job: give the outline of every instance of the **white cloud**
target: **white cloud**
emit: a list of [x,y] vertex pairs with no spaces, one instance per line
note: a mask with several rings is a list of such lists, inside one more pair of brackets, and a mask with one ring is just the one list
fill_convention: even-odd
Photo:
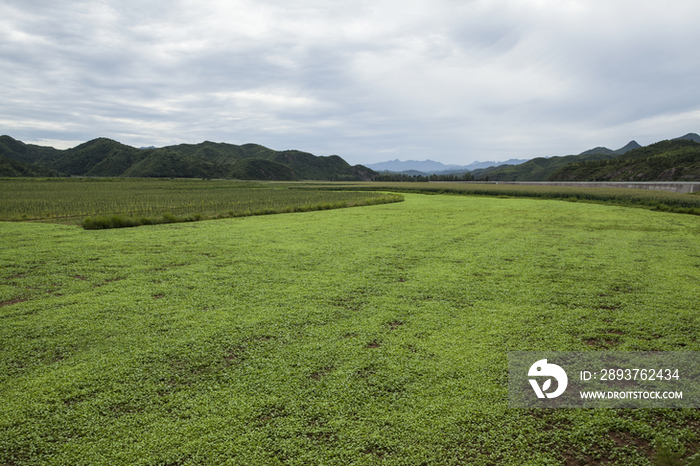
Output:
[[28,141],[74,141],[106,136],[134,145],[157,145],[214,140],[234,143],[257,142],[275,148],[296,148],[320,154],[338,153],[352,163],[381,161],[386,154],[405,159],[430,159],[452,163],[573,153],[598,145],[620,146],[632,139],[647,143],[697,130],[700,98],[695,79],[700,69],[696,20],[700,5],[693,1],[516,0],[363,0],[359,1],[301,0],[293,3],[272,0],[198,1],[68,1],[8,0],[0,4],[0,132]]
[[87,141],[69,141],[57,139],[37,139],[35,140],[28,140],[22,141],[26,144],[32,144],[36,145],[43,146],[53,147],[57,149],[66,149],[73,148]]

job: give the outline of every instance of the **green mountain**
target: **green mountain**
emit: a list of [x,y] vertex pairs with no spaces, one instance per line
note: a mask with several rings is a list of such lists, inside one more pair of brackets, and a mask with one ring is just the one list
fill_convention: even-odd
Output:
[[17,161],[25,163],[34,163],[44,157],[49,157],[60,152],[59,150],[51,147],[45,147],[36,145],[26,144],[20,141],[14,139],[6,135],[2,135],[0,138],[0,154]]
[[675,138],[672,140],[677,140],[681,139],[692,140],[692,141],[700,143],[700,135],[699,135],[695,133],[689,133],[679,138]]
[[37,162],[53,168],[58,171],[71,175],[98,176],[119,176],[128,168],[142,159],[143,155],[138,149],[104,138],[99,138],[64,151],[60,156],[45,157]]
[[602,161],[611,160],[629,152],[642,147],[636,141],[632,141],[620,149],[612,150],[605,147],[597,147],[583,152],[577,155],[558,156],[545,158],[539,157],[517,165],[504,165],[471,171],[476,180],[505,181],[547,181],[556,172],[569,164],[590,161]]
[[57,177],[61,175],[54,170],[45,167],[41,167],[33,164],[21,162],[4,156],[0,155],[0,177]]
[[290,181],[295,179],[293,170],[287,166],[273,161],[251,157],[238,161],[231,165],[228,177],[244,180],[267,180]]
[[294,179],[315,179],[322,180],[343,178],[350,180],[370,179],[375,172],[361,165],[352,167],[340,157],[336,155],[326,156],[318,156],[305,152],[294,150],[276,151],[257,144],[247,144],[239,146],[225,143],[215,143],[207,141],[199,144],[183,144],[164,148],[191,155],[219,164],[225,165],[235,163],[241,160],[252,158],[266,160],[292,168]]
[[142,159],[130,166],[117,176],[134,177],[175,177],[198,178],[225,178],[225,172],[223,167],[197,157],[180,153],[171,150],[165,149],[146,150]]
[[611,153],[594,152],[580,155],[558,156],[546,158],[542,157],[532,159],[519,165],[504,165],[477,170],[472,172],[476,180],[482,180],[487,178],[491,181],[545,181],[555,172],[566,165],[577,162],[591,160],[604,160],[613,159],[619,155]]
[[254,180],[369,180],[377,173],[361,165],[351,166],[337,155],[323,157],[295,150],[277,151],[256,144],[237,145],[205,141],[199,144],[184,144],[159,148],[139,149],[105,138],[99,138],[66,150],[57,149],[25,144],[8,136],[0,136],[0,155],[27,164],[34,164],[66,175],[108,177],[183,177],[206,178],[232,178]]
[[663,141],[630,151],[612,160],[586,161],[571,164],[559,169],[548,178],[549,181],[700,181],[700,144],[689,137]]
[[185,154],[197,157],[218,164],[230,164],[246,158],[257,158],[261,159],[272,160],[276,151],[257,144],[245,144],[240,146],[226,143],[215,143],[208,141],[197,144],[182,144],[174,146],[169,146],[163,149],[168,149]]
[[633,140],[623,147],[616,150],[612,150],[605,147],[598,147],[583,152],[578,155],[600,154],[613,155],[621,155],[626,153],[632,150],[643,147]]

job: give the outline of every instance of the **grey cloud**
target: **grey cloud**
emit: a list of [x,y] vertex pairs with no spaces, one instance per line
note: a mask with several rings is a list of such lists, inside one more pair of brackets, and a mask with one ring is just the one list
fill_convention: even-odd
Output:
[[121,2],[9,0],[0,5],[0,132],[25,140],[53,139],[71,141],[107,136],[135,145],[155,145],[212,140],[236,143],[257,142],[275,148],[296,148],[320,154],[337,153],[353,163],[382,161],[385,157],[407,159],[429,158],[450,163],[572,153],[597,145],[620,146],[633,138],[644,144],[694,131],[700,106],[695,80],[699,70],[698,53],[693,46],[700,38],[693,21],[700,6],[680,0],[676,9],[656,2],[553,2],[545,0],[473,2],[451,1],[301,1]]

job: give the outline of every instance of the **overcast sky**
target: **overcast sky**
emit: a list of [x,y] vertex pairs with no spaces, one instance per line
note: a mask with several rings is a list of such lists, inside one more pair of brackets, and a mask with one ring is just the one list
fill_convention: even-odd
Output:
[[298,149],[321,155],[338,154],[352,164],[398,159],[431,160],[457,164],[576,153],[601,145],[617,150],[633,139],[644,145],[700,130],[700,3],[696,0],[368,0],[139,0],[109,1],[1,0],[0,5],[0,132],[25,142],[67,148],[100,136],[138,147],[203,142],[258,143],[277,150]]

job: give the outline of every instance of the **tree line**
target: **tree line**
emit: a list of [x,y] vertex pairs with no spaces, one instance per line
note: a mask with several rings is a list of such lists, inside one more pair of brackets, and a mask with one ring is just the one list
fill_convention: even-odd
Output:
[[381,173],[374,176],[372,180],[377,181],[408,182],[448,181],[473,181],[474,177],[471,173],[467,172],[463,174],[453,174],[441,175],[433,174],[428,176],[420,175],[412,175],[396,173]]

